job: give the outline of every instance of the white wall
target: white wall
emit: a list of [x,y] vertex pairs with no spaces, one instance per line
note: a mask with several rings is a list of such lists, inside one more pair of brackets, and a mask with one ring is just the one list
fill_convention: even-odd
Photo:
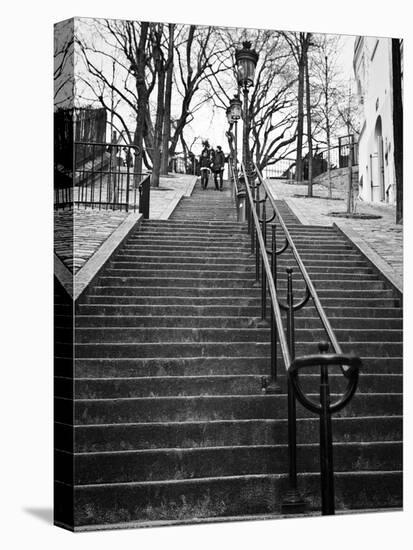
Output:
[[360,82],[359,91],[363,98],[363,106],[365,121],[365,125],[359,140],[359,180],[364,182],[360,194],[363,200],[378,202],[383,199],[380,187],[379,156],[379,149],[376,131],[377,119],[381,117],[383,148],[384,183],[384,200],[392,203],[395,202],[395,181],[393,139],[392,90],[391,53],[391,39],[370,37],[365,37],[355,62],[356,77]]

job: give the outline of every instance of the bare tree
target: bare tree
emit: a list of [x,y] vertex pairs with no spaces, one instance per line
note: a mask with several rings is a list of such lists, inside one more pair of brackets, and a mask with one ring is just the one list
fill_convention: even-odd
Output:
[[168,174],[169,156],[169,145],[171,130],[171,110],[172,90],[174,63],[174,42],[175,24],[169,24],[168,27],[169,32],[167,69],[165,89],[165,97],[164,120],[162,144],[161,174]]
[[312,63],[313,87],[313,94],[319,97],[313,113],[314,129],[313,134],[318,142],[326,147],[328,183],[328,192],[330,199],[332,195],[331,168],[331,157],[332,137],[343,128],[343,121],[338,108],[344,92],[337,63],[337,55],[340,47],[341,37],[336,35],[323,35],[317,36],[316,45],[317,47],[313,49]]
[[313,175],[313,160],[312,137],[312,116],[311,93],[310,85],[309,66],[309,57],[308,52],[311,36],[308,32],[308,38],[307,47],[305,47],[303,51],[304,61],[305,75],[306,97],[307,130],[308,152],[308,197],[312,197]]
[[74,88],[74,19],[69,19],[55,24],[54,41],[54,104],[55,108],[73,108]]
[[297,131],[296,154],[296,181],[300,183],[303,179],[303,153],[304,113],[304,99],[305,77],[305,61],[310,43],[311,33],[295,32],[284,32],[283,34],[290,47],[290,50],[297,65],[298,71],[297,107]]
[[169,149],[169,156],[173,156],[181,136],[186,126],[192,121],[197,110],[205,103],[211,100],[210,88],[219,85],[219,75],[230,67],[229,63],[230,53],[227,46],[223,40],[222,30],[212,27],[198,27],[193,25],[181,29],[180,40],[175,44],[176,62],[176,69],[174,73],[174,78],[176,93],[180,98],[180,105]]

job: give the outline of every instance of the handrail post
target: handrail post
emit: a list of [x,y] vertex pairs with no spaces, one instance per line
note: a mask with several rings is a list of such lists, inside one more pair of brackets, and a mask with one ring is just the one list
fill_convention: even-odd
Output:
[[130,170],[129,163],[127,160],[127,169],[126,188],[126,195],[125,199],[126,205],[126,212],[130,211],[129,210],[129,198],[130,188],[129,190],[130,184]]
[[[267,286],[266,275],[263,256],[261,259],[261,320],[262,324],[267,324],[266,319],[266,298]],[[266,235],[267,231],[266,226],[266,207],[264,202],[262,210],[262,234],[265,245],[266,243]]]
[[[306,503],[299,492],[297,486],[297,441],[296,432],[297,428],[296,423],[296,401],[294,389],[288,376],[288,444],[289,466],[289,488],[282,502],[281,509],[283,513],[301,513],[305,511],[306,507]],[[294,309],[292,281],[293,268],[287,268],[287,340],[291,358],[295,359]]]
[[[322,515],[335,515],[335,510],[334,478],[333,457],[332,428],[330,406],[330,394],[328,374],[328,366],[324,365],[320,367],[320,403],[321,407],[320,416],[320,462],[321,484],[322,508]],[[321,353],[326,353],[329,347],[327,342],[323,342],[319,344],[319,349]]]
[[255,204],[255,191],[254,187],[251,187],[247,178],[246,181],[246,185],[249,185],[251,190],[253,202],[250,205],[250,215],[251,237],[251,253],[254,254],[255,250],[255,225],[253,221],[253,209],[255,209],[256,211]]
[[143,179],[139,186],[139,212],[143,214],[143,218],[147,219],[149,218],[150,196],[150,177],[148,176]]
[[[277,370],[277,328],[273,309],[271,306],[270,328],[271,326],[271,358],[270,369],[271,375],[266,387],[266,394],[275,394],[281,392],[281,388],[278,382],[277,375],[278,375]],[[274,284],[276,290],[276,225],[272,223],[271,228],[272,232],[271,251],[271,268]]]
[[255,279],[256,279],[254,283],[253,282],[253,286],[258,287],[260,284],[260,249],[258,235],[258,230],[256,227],[254,232],[255,236],[255,244],[254,242],[255,250]]

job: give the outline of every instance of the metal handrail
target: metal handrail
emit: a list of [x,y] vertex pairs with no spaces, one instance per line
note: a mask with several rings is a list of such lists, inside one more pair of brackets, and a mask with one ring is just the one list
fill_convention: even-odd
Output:
[[[247,195],[249,200],[250,206],[252,206],[251,212],[253,217],[254,223],[257,233],[257,238],[262,254],[262,258],[266,273],[268,286],[271,299],[271,305],[278,330],[280,345],[287,372],[291,363],[291,357],[283,327],[281,312],[273,277],[267,254],[267,250],[264,241],[260,227],[258,216],[254,207],[254,200],[251,191],[250,186],[246,184]],[[246,182],[248,182],[244,164],[242,163],[241,168]]]
[[[305,510],[305,502],[297,489],[296,428],[296,399],[306,408],[320,416],[320,459],[322,506],[322,515],[331,515],[335,513],[332,429],[331,414],[340,410],[350,401],[356,391],[361,360],[355,355],[343,354],[310,278],[275,202],[255,164],[255,172],[260,182],[255,184],[249,180],[243,163],[241,169],[246,183],[248,216],[248,229],[251,234],[251,247],[256,257],[256,277],[259,282],[259,269],[261,256],[261,275],[262,319],[265,323],[266,309],[266,293],[268,288],[271,300],[271,383],[268,387],[266,380],[263,386],[266,390],[271,388],[271,393],[277,392],[277,360],[276,345],[278,336],[288,381],[288,439],[289,461],[289,490],[284,500],[282,510],[286,512],[300,512]],[[319,342],[319,354],[309,355],[295,358],[294,311],[305,306],[311,297],[324,328],[334,349],[334,354],[326,354],[330,345],[326,342]],[[276,280],[276,255],[284,252],[289,246],[306,285],[306,296],[297,304],[293,304],[292,269],[287,268],[287,304],[280,301],[277,295]],[[307,396],[300,386],[299,372],[302,368],[320,366],[320,400],[318,404]],[[339,365],[348,380],[347,385],[342,395],[332,404],[330,400],[329,375],[328,369],[329,365]],[[275,244],[276,237],[275,224],[272,225],[272,251],[266,248],[266,224],[272,222],[276,217],[284,233],[285,243],[278,251]],[[287,337],[284,332],[281,313],[281,309],[287,310]],[[274,212],[267,220],[265,204],[268,197]],[[263,200],[259,198],[259,188],[262,184],[266,194]],[[256,212],[262,203],[262,217]],[[269,253],[272,257],[272,267],[268,258]]]
[[329,321],[322,306],[316,291],[306,268],[297,250],[289,231],[269,190],[266,183],[256,165],[254,164],[257,175],[264,189],[278,220],[293,255],[312,299],[320,319],[336,354],[342,354],[342,351]]

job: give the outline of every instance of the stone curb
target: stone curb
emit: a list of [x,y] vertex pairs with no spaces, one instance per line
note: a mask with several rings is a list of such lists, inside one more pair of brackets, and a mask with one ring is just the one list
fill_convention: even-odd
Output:
[[131,230],[141,223],[142,218],[142,214],[131,213],[102,244],[79,270],[75,275],[71,272],[55,253],[54,256],[54,274],[71,298],[76,301],[95,278]]
[[198,179],[198,176],[193,176],[193,178],[191,182],[190,181],[186,188],[183,196],[188,197],[190,197],[191,196],[196,183]]
[[98,274],[131,230],[141,223],[143,217],[142,214],[131,213],[116,229],[99,248],[87,261],[76,274],[74,277],[74,292],[73,297],[75,301],[78,299]]
[[60,259],[55,252],[54,254],[54,275],[56,276],[60,283],[72,299],[73,297],[73,289],[74,275]]

